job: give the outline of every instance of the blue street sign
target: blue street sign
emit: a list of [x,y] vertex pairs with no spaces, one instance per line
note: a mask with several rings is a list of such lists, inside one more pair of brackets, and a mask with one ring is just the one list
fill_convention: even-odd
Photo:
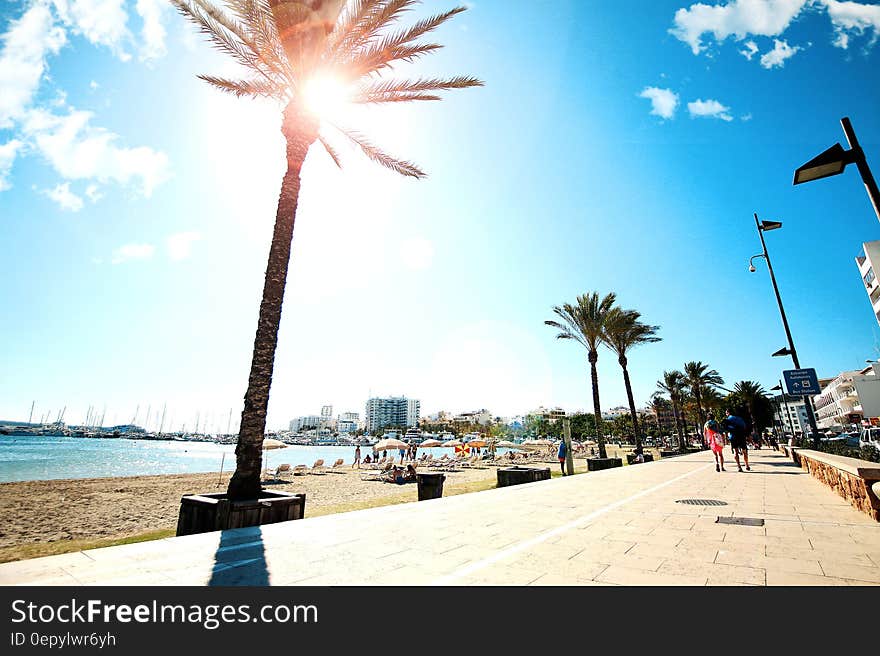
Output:
[[817,395],[821,392],[815,368],[782,371],[788,393],[796,396]]

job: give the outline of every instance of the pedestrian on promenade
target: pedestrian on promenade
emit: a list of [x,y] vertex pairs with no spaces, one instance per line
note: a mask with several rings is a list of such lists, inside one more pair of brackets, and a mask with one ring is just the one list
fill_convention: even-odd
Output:
[[566,447],[565,440],[561,440],[560,443],[557,456],[559,461],[563,477],[566,475],[565,467],[566,459]]
[[716,472],[724,471],[723,449],[724,443],[724,438],[719,425],[715,420],[713,415],[709,414],[703,429],[704,438],[706,446],[711,449],[714,455],[716,464]]
[[748,459],[748,452],[747,437],[748,433],[745,421],[741,418],[732,414],[729,408],[726,412],[726,416],[721,425],[728,434],[731,446],[737,465],[739,473],[743,471],[740,461],[740,453],[743,456],[746,470],[750,471]]
[[354,456],[354,460],[352,468],[360,469],[361,453],[360,445],[357,445],[355,451]]

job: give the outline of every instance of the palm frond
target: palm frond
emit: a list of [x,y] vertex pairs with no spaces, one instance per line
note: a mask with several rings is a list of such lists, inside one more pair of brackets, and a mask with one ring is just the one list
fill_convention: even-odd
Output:
[[323,135],[319,135],[318,138],[319,141],[338,168],[342,169],[341,161],[335,149],[331,146]]
[[357,70],[360,75],[365,75],[388,67],[394,61],[412,59],[433,49],[430,43],[423,52],[421,45],[413,43],[416,39],[432,31],[454,16],[464,11],[466,7],[457,7],[446,12],[422,20],[410,27],[381,37],[376,29],[360,44],[358,49],[351,51],[345,59],[345,63]]
[[227,4],[247,30],[248,36],[255,50],[266,63],[281,72],[288,73],[287,77],[292,79],[286,55],[282,46],[272,12],[267,0],[226,0]]
[[420,93],[400,94],[368,94],[360,93],[352,98],[352,102],[359,104],[379,104],[397,102],[424,101],[438,101],[443,98],[437,95]]
[[364,0],[353,5],[351,11],[346,13],[341,17],[329,39],[325,53],[326,58],[332,60],[342,58],[346,59],[380,30],[392,22],[405,12],[411,9],[418,4],[418,0]]
[[286,89],[273,81],[264,79],[244,80],[232,80],[204,74],[198,74],[198,78],[225,92],[230,93],[238,97],[247,96],[255,98],[262,97],[268,97],[282,99],[286,97]]
[[402,175],[413,177],[419,179],[426,177],[426,173],[421,170],[413,163],[403,160],[399,160],[386,153],[370,142],[362,135],[354,131],[347,130],[343,128],[337,128],[363,151],[367,156],[371,160]]
[[269,79],[273,73],[283,75],[282,71],[276,70],[274,66],[263,59],[256,47],[249,38],[245,29],[238,23],[224,14],[205,0],[171,0],[178,11],[197,26],[202,33],[206,35],[215,47],[231,56],[244,66],[258,72]]
[[361,86],[360,93],[379,96],[383,95],[406,94],[425,92],[442,91],[472,87],[483,86],[483,82],[473,76],[457,76],[449,79],[433,78],[422,78],[414,80],[407,80],[389,79],[370,82]]

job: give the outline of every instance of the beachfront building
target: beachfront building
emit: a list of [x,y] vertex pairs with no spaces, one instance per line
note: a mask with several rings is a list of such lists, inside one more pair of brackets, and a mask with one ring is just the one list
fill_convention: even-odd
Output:
[[289,426],[289,430],[294,433],[302,432],[305,429],[316,429],[321,427],[323,418],[320,416],[310,415],[312,416],[304,416],[298,417],[290,421]]
[[453,422],[459,424],[477,424],[483,426],[491,425],[493,421],[491,413],[486,408],[474,411],[464,412],[457,415],[453,418]]
[[619,406],[606,411],[602,411],[602,416],[604,420],[611,421],[619,417],[629,415],[629,409],[625,407]]
[[821,394],[815,397],[814,401],[816,408],[817,424],[820,429],[844,428],[851,424],[860,423],[863,419],[880,417],[880,363],[875,362],[863,369],[843,372],[823,386]]
[[365,411],[366,421],[366,431],[370,433],[389,427],[412,427],[418,425],[420,410],[420,401],[415,399],[408,399],[404,397],[394,397],[380,398],[370,398],[366,403]]
[[353,412],[344,412],[346,413],[341,413],[337,419],[336,426],[338,433],[354,433],[360,428],[359,413]]
[[880,323],[880,282],[875,273],[875,264],[880,264],[880,241],[873,241],[862,244],[863,250],[863,254],[855,258],[864,285],[876,320]]
[[543,419],[551,423],[555,423],[567,416],[566,411],[558,407],[550,409],[547,409],[541,406],[539,408],[528,413],[526,417],[527,422],[530,419],[535,421]]

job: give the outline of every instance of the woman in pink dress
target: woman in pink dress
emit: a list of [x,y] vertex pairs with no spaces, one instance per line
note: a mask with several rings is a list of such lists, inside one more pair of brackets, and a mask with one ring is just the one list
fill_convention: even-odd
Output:
[[714,455],[716,463],[716,472],[725,471],[723,455],[724,439],[723,433],[720,431],[720,427],[714,419],[714,417],[710,414],[707,421],[704,426],[704,438],[707,445],[712,451]]

